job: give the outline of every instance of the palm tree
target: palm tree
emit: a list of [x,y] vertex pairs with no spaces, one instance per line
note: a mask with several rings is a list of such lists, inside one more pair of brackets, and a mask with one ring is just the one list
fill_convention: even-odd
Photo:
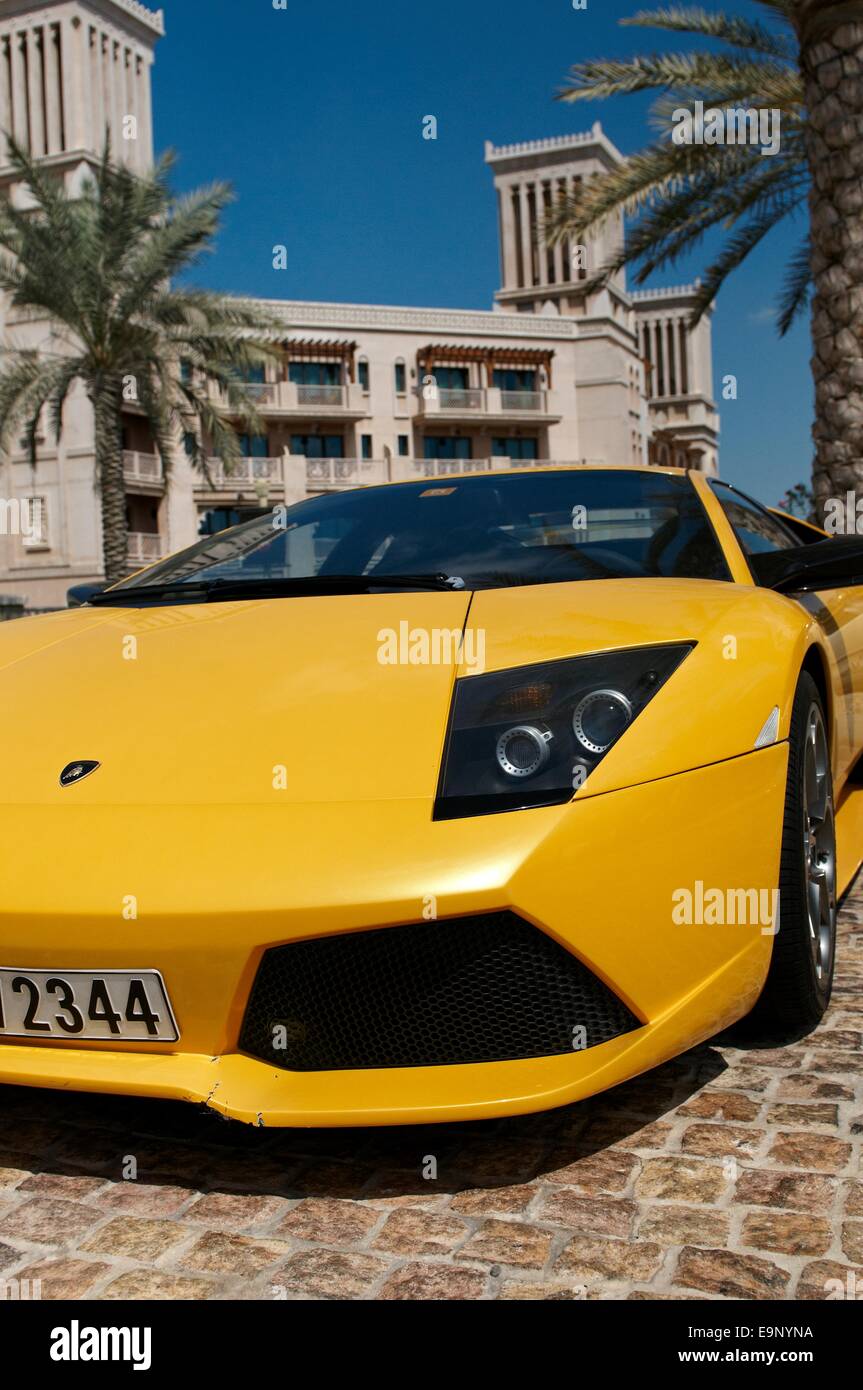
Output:
[[[577,101],[647,90],[659,91],[652,116],[661,133],[655,142],[555,207],[547,231],[551,240],[568,234],[578,241],[613,213],[625,212],[636,218],[623,246],[587,283],[596,288],[624,264],[634,266],[637,283],[691,251],[711,229],[722,228],[724,243],[707,268],[698,293],[693,320],[704,314],[728,275],[786,218],[809,217],[787,271],[778,307],[778,330],[783,335],[812,299],[813,370],[816,401],[813,488],[821,515],[827,496],[841,495],[863,481],[863,8],[860,0],[756,0],[775,23],[765,24],[696,7],[674,6],[636,14],[622,23],[699,35],[714,42],[706,51],[639,56],[629,61],[590,61],[575,65],[560,100]],[[781,140],[779,152],[765,157],[755,145],[674,143],[672,115],[700,98],[709,108],[770,108],[780,112]]]
[[[231,191],[220,183],[181,199],[174,198],[168,184],[171,155],[143,177],[113,163],[107,144],[98,166],[75,196],[10,138],[9,162],[27,198],[0,202],[0,293],[6,292],[8,304],[50,324],[39,348],[5,347],[0,372],[0,447],[6,449],[24,430],[34,468],[40,423],[45,412],[56,440],[61,438],[65,400],[76,383],[82,386],[93,407],[97,488],[100,494],[105,578],[112,583],[128,573],[126,501],[122,451],[121,411],[130,400],[143,412],[167,470],[181,434],[195,465],[207,471],[205,440],[229,469],[241,456],[234,420],[251,431],[261,427],[246,381],[252,368],[276,354],[285,327],[252,303],[195,289],[171,287],[171,278],[191,266],[210,246]],[[211,387],[220,388],[223,404],[220,408]]]

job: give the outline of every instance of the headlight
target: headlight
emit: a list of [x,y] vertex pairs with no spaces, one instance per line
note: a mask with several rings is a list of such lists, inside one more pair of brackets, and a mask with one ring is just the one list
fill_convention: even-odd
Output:
[[435,811],[436,820],[559,803],[569,800],[695,645],[688,643],[645,647],[556,661],[457,679]]

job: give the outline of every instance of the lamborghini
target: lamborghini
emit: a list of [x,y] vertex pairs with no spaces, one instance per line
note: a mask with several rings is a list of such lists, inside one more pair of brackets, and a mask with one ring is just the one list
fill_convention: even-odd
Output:
[[672,468],[544,467],[439,476],[312,497],[202,539],[69,610],[3,625],[0,652],[7,731],[2,774],[3,893],[0,902],[0,1083],[184,1099],[253,1125],[382,1125],[505,1116],[565,1105],[634,1077],[744,1019],[757,1036],[781,1041],[816,1027],[830,1000],[836,950],[836,905],[863,856],[863,545],[769,510],[722,481]]

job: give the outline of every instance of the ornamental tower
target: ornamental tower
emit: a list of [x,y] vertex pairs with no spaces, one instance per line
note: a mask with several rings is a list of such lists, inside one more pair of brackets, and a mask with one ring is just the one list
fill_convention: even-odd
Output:
[[164,32],[162,11],[152,11],[135,0],[0,0],[0,186],[9,182],[7,131],[30,152],[74,181],[100,154],[107,134],[115,157],[142,171],[153,161],[151,74],[155,43]]

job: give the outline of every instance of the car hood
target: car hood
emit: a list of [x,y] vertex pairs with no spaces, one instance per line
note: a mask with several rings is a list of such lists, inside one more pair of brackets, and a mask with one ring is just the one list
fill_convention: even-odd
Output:
[[[782,686],[779,672],[806,619],[789,601],[753,588],[704,581],[612,580],[482,591],[323,596],[135,609],[78,609],[4,625],[0,633],[0,685],[6,732],[0,798],[5,803],[103,804],[356,802],[435,797],[454,678],[540,661],[647,643],[690,640],[698,646],[584,785],[580,797],[749,751]],[[93,775],[62,788],[59,773],[78,759],[100,763]],[[740,667],[723,657],[723,635],[734,633],[746,656],[744,692]],[[452,660],[467,623],[461,667]]]

